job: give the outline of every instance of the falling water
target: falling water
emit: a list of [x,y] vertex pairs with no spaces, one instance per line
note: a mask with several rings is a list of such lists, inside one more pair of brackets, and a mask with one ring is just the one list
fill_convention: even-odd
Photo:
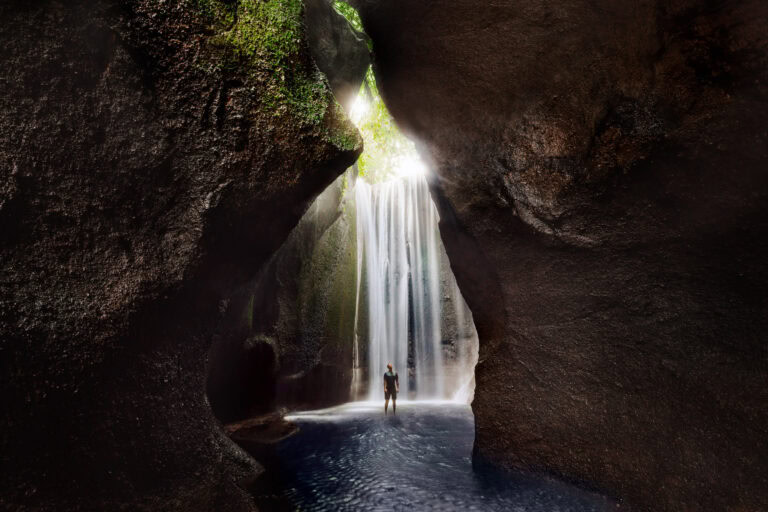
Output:
[[[378,398],[381,393],[381,376],[387,363],[391,362],[400,375],[401,394],[421,398],[444,398],[444,370],[440,328],[440,313],[441,309],[438,238],[438,216],[423,176],[410,176],[373,185],[358,180],[355,195],[357,212],[358,268],[364,269],[364,278],[367,285],[368,317],[368,390],[370,398]],[[412,340],[412,351],[409,355],[409,333]],[[412,371],[413,379],[407,378]]]

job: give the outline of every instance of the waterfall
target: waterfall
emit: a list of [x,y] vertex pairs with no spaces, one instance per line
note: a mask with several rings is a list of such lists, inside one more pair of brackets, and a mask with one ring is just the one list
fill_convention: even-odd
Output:
[[370,399],[379,398],[382,393],[381,379],[387,363],[391,362],[400,376],[400,388],[403,399],[411,396],[419,398],[444,398],[444,370],[440,326],[441,313],[438,215],[430,196],[424,176],[408,176],[374,185],[359,180],[355,187],[358,257],[358,269],[365,269],[357,275],[367,284],[368,328],[368,393]]

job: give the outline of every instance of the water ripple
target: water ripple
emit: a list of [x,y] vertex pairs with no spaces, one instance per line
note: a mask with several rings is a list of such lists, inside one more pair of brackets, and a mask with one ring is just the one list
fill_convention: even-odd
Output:
[[277,446],[281,466],[277,469],[283,494],[297,509],[316,511],[469,510],[531,512],[574,512],[615,510],[616,505],[604,498],[559,482],[529,477],[502,477],[498,475],[481,475],[471,469],[471,455],[474,432],[474,420],[469,406],[450,403],[406,402],[399,404],[397,417],[383,416],[381,404],[355,403],[331,409],[293,415],[289,419],[299,424],[300,432]]

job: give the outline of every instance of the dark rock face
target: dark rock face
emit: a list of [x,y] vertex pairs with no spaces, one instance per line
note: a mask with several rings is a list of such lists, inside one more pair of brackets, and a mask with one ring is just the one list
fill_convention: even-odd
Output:
[[305,17],[307,29],[307,37],[312,56],[320,69],[327,75],[334,94],[347,111],[356,97],[370,63],[369,50],[363,34],[357,33],[342,15],[336,12],[332,6],[332,0],[306,0],[305,5]]
[[756,1],[717,3],[700,1],[652,2],[506,2],[481,5],[467,1],[421,2],[361,0],[357,4],[374,47],[376,76],[391,112],[408,134],[415,136],[437,174],[432,191],[441,212],[443,239],[462,292],[471,308],[481,341],[474,407],[477,433],[474,459],[505,467],[541,470],[586,483],[622,498],[639,510],[765,510],[768,506],[768,399],[766,354],[768,262],[768,101],[767,3]]
[[[313,64],[301,31],[300,3],[285,1],[222,3],[214,0],[203,2],[5,2],[0,9],[1,74],[0,119],[0,382],[4,394],[2,403],[0,508],[16,510],[116,510],[126,505],[132,510],[253,510],[246,488],[260,469],[221,432],[204,394],[208,347],[212,341],[232,334],[241,289],[285,239],[312,199],[354,161],[361,145]],[[276,43],[257,37],[251,47],[235,36],[244,33],[260,35],[275,12],[283,23],[293,22],[297,31],[279,59],[269,53]]]
[[[332,188],[323,193],[312,207],[315,211],[314,223],[305,227],[302,244],[316,239],[303,249],[308,257],[302,259],[298,274],[288,274],[290,266],[281,265],[278,271],[281,282],[289,285],[281,290],[279,297],[281,314],[273,328],[278,340],[281,356],[281,370],[277,384],[278,402],[291,407],[303,406],[320,407],[349,401],[353,362],[353,346],[355,334],[356,272],[356,256],[354,206],[344,192],[352,175],[348,174]],[[323,220],[322,210],[334,204],[333,215]],[[296,284],[295,292],[291,290],[291,282]],[[265,325],[267,331],[273,329]]]
[[211,362],[207,387],[213,410],[221,421],[232,422],[281,407],[315,408],[344,402],[349,399],[354,334],[356,278],[354,207],[344,193],[354,176],[352,168],[318,196],[283,244],[241,294],[242,315],[231,320],[241,328],[232,330],[233,336],[218,339],[211,349]]

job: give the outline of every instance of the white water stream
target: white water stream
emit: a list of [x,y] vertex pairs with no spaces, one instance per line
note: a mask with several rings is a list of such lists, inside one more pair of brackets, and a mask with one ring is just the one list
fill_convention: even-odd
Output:
[[[439,244],[438,215],[423,175],[403,176],[372,186],[359,179],[355,186],[356,219],[357,225],[358,311],[362,300],[367,300],[367,337],[368,399],[379,399],[383,392],[381,381],[387,363],[392,363],[400,377],[400,389],[402,398],[430,399],[435,398],[455,398],[465,402],[471,400],[472,379],[476,357],[476,337],[464,336],[456,342],[456,360],[451,362],[450,382],[446,383],[447,375],[441,332],[442,307],[441,292],[441,259],[442,248]],[[460,333],[465,332],[465,305],[451,276],[451,286],[446,292],[452,294]],[[355,363],[358,370],[364,363],[360,359],[360,349],[355,339]],[[356,316],[356,333],[362,320],[357,311]],[[366,293],[361,294],[364,279]],[[475,347],[465,346],[473,342]]]

